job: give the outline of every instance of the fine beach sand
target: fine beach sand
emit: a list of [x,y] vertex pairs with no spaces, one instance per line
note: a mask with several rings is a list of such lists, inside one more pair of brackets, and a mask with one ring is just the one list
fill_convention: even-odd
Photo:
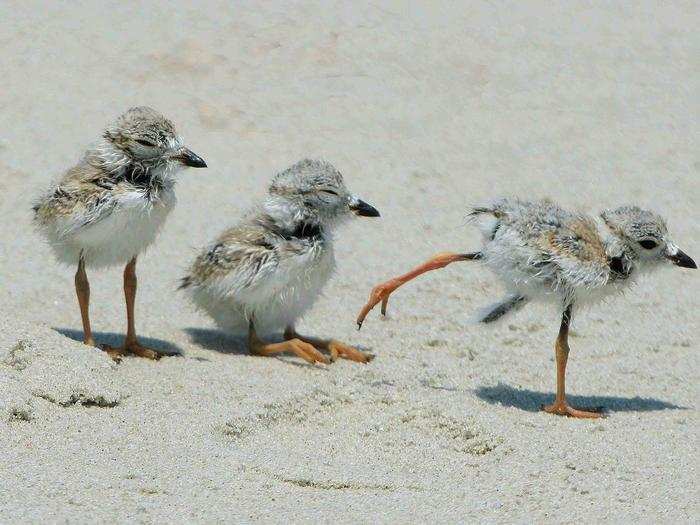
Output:
[[[589,212],[634,201],[666,215],[676,243],[699,259],[698,61],[700,9],[692,1],[600,9],[587,2],[455,3],[274,2],[120,3],[76,2],[69,8],[48,2],[6,0],[0,4],[0,218],[0,522],[510,522],[691,522],[698,517],[698,302],[700,273],[670,268],[645,279],[627,295],[574,318],[568,387],[572,404],[607,407],[608,418],[589,422],[549,416],[537,410],[553,397],[555,373],[553,343],[559,324],[558,312],[535,305],[493,328],[471,324],[472,315],[502,292],[491,275],[476,264],[458,264],[412,283],[393,296],[386,321],[373,311],[359,333],[353,320],[373,285],[443,250],[476,249],[479,232],[465,224],[466,207],[501,195],[546,198]],[[248,356],[242,342],[222,335],[175,290],[193,253],[262,196],[271,175],[305,156],[327,158],[344,173],[349,188],[382,211],[382,219],[353,220],[337,234],[338,272],[299,331],[349,341],[377,355],[367,367],[348,362],[313,367],[292,356],[269,359]],[[192,149],[206,159],[210,169],[183,171],[177,187],[179,202],[155,246],[138,260],[137,326],[146,343],[173,355],[155,362],[130,357],[117,365],[98,350],[84,346],[71,269],[60,266],[31,226],[31,201],[63,170],[73,164],[106,123],[132,105],[153,105],[174,121]],[[100,341],[118,344],[125,329],[120,268],[91,273],[93,326]]]

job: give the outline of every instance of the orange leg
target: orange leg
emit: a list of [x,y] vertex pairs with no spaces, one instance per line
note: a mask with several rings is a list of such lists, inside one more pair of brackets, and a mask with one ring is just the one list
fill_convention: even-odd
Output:
[[249,332],[248,343],[250,352],[255,355],[264,356],[270,356],[277,353],[286,352],[291,352],[305,360],[310,364],[319,363],[330,364],[329,360],[312,345],[300,339],[296,338],[289,339],[280,343],[264,343],[257,335],[254,326],[253,320],[251,320],[249,326]]
[[123,347],[119,348],[106,347],[106,349],[115,360],[126,354],[132,354],[149,359],[155,360],[160,358],[160,354],[153,350],[142,346],[138,341],[135,328],[135,300],[137,288],[137,279],[135,271],[136,261],[136,256],[125,266],[124,273],[124,288],[127,316],[127,333]]
[[599,412],[572,408],[566,401],[565,388],[565,381],[566,367],[569,353],[568,336],[572,309],[570,304],[566,309],[563,315],[559,333],[555,345],[557,369],[557,390],[555,400],[553,404],[541,407],[543,410],[551,414],[568,416],[578,418],[599,418],[603,415]]
[[78,264],[78,268],[75,275],[75,284],[76,292],[80,308],[81,315],[84,334],[84,344],[92,346],[97,346],[92,334],[89,316],[90,287],[85,270],[85,263],[83,257],[81,256]]
[[339,341],[332,339],[326,339],[304,336],[297,333],[293,327],[288,327],[285,332],[285,338],[288,340],[297,339],[303,341],[312,345],[316,348],[329,351],[331,355],[331,363],[340,358],[362,363],[367,363],[374,357],[353,347]]
[[475,260],[481,258],[481,253],[475,253],[461,254],[449,253],[441,253],[436,255],[424,263],[405,274],[380,284],[372,289],[368,301],[361,310],[357,318],[358,329],[360,329],[368,313],[380,302],[382,303],[381,310],[382,315],[386,315],[389,296],[399,287],[426,272],[442,268],[454,262],[462,261]]

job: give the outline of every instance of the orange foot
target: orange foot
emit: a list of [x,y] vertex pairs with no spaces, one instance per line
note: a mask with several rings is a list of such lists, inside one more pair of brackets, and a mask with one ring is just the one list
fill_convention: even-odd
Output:
[[360,312],[357,318],[356,322],[359,331],[362,326],[367,315],[375,306],[381,302],[381,312],[382,316],[386,316],[389,298],[389,297],[402,283],[397,279],[392,279],[384,283],[375,286],[370,293],[369,299]]
[[291,352],[305,360],[311,364],[317,363],[329,364],[330,362],[327,357],[322,354],[311,344],[299,338],[293,337],[293,338],[277,343],[264,344],[258,341],[250,347],[252,354],[263,356],[268,356],[282,352]]
[[550,405],[544,405],[540,408],[548,413],[563,416],[578,418],[586,418],[590,419],[601,418],[603,417],[602,408],[598,407],[591,410],[586,410],[576,409],[570,406],[564,401],[562,402],[556,402]]
[[333,340],[328,343],[328,349],[331,354],[331,361],[335,361],[339,358],[347,359],[353,361],[363,363],[367,363],[373,359],[373,356],[356,349],[344,343],[334,340]]
[[161,355],[157,352],[141,345],[136,341],[125,342],[123,347],[114,347],[107,345],[101,345],[102,350],[106,352],[111,358],[117,362],[120,362],[125,355],[133,355],[144,358],[154,360],[160,359]]

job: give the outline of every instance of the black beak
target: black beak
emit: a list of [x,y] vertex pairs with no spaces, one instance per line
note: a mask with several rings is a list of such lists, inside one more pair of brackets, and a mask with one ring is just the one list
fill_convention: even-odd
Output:
[[680,267],[692,269],[697,269],[697,266],[694,260],[681,250],[678,250],[676,254],[668,256],[669,260],[670,260],[676,265]]
[[380,217],[378,210],[369,204],[359,199],[357,199],[351,203],[349,207],[352,212],[359,216],[370,217]]
[[186,166],[198,168],[203,168],[208,167],[206,163],[203,159],[193,152],[187,148],[183,148],[177,158]]

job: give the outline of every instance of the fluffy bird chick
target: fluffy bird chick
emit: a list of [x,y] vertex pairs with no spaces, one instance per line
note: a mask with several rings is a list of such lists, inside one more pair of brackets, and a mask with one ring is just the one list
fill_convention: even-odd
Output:
[[174,191],[175,174],[185,166],[205,168],[205,161],[185,147],[171,122],[153,109],[146,107],[137,107],[128,110],[104,131],[102,138],[96,145],[87,150],[80,162],[65,173],[34,205],[34,222],[48,241],[59,261],[68,264],[77,264],[75,283],[83,324],[85,344],[96,346],[92,333],[89,317],[90,289],[85,267],[98,268],[125,263],[124,282],[127,316],[127,333],[123,348],[102,347],[116,360],[126,352],[153,359],[158,357],[157,353],[140,345],[137,340],[134,319],[134,303],[137,283],[135,269],[137,256],[153,242],[164,221],[176,203]]
[[440,254],[408,273],[375,287],[357,319],[359,328],[369,311],[380,302],[385,315],[389,296],[398,287],[425,272],[446,266],[452,262],[474,260],[482,262],[494,272],[506,286],[508,293],[502,300],[482,312],[480,322],[490,323],[536,299],[542,299],[554,302],[563,314],[556,345],[557,389],[554,403],[542,408],[549,413],[587,418],[599,417],[601,413],[574,409],[567,404],[565,394],[565,370],[569,352],[568,333],[574,308],[586,304],[592,304],[606,296],[623,291],[642,273],[668,263],[685,268],[696,268],[695,262],[672,242],[663,219],[654,213],[632,206],[603,211],[597,218],[567,211],[548,201],[532,202],[503,199],[490,206],[474,208],[469,215],[480,223],[484,238],[482,249],[478,252],[464,254],[448,253]]
[[[332,359],[339,357],[365,363],[369,356],[339,341],[305,337],[295,333],[295,324],[313,304],[332,274],[335,264],[332,233],[335,227],[352,214],[368,217],[379,217],[379,211],[347,191],[341,172],[325,161],[302,160],[274,177],[265,200],[235,226],[225,231],[196,258],[180,287],[187,291],[195,304],[210,315],[221,328],[236,335],[247,335],[250,353],[267,356],[281,352],[291,352],[311,363],[329,361],[318,349],[329,350]],[[262,339],[284,331],[284,341],[279,343],[264,343]]]

